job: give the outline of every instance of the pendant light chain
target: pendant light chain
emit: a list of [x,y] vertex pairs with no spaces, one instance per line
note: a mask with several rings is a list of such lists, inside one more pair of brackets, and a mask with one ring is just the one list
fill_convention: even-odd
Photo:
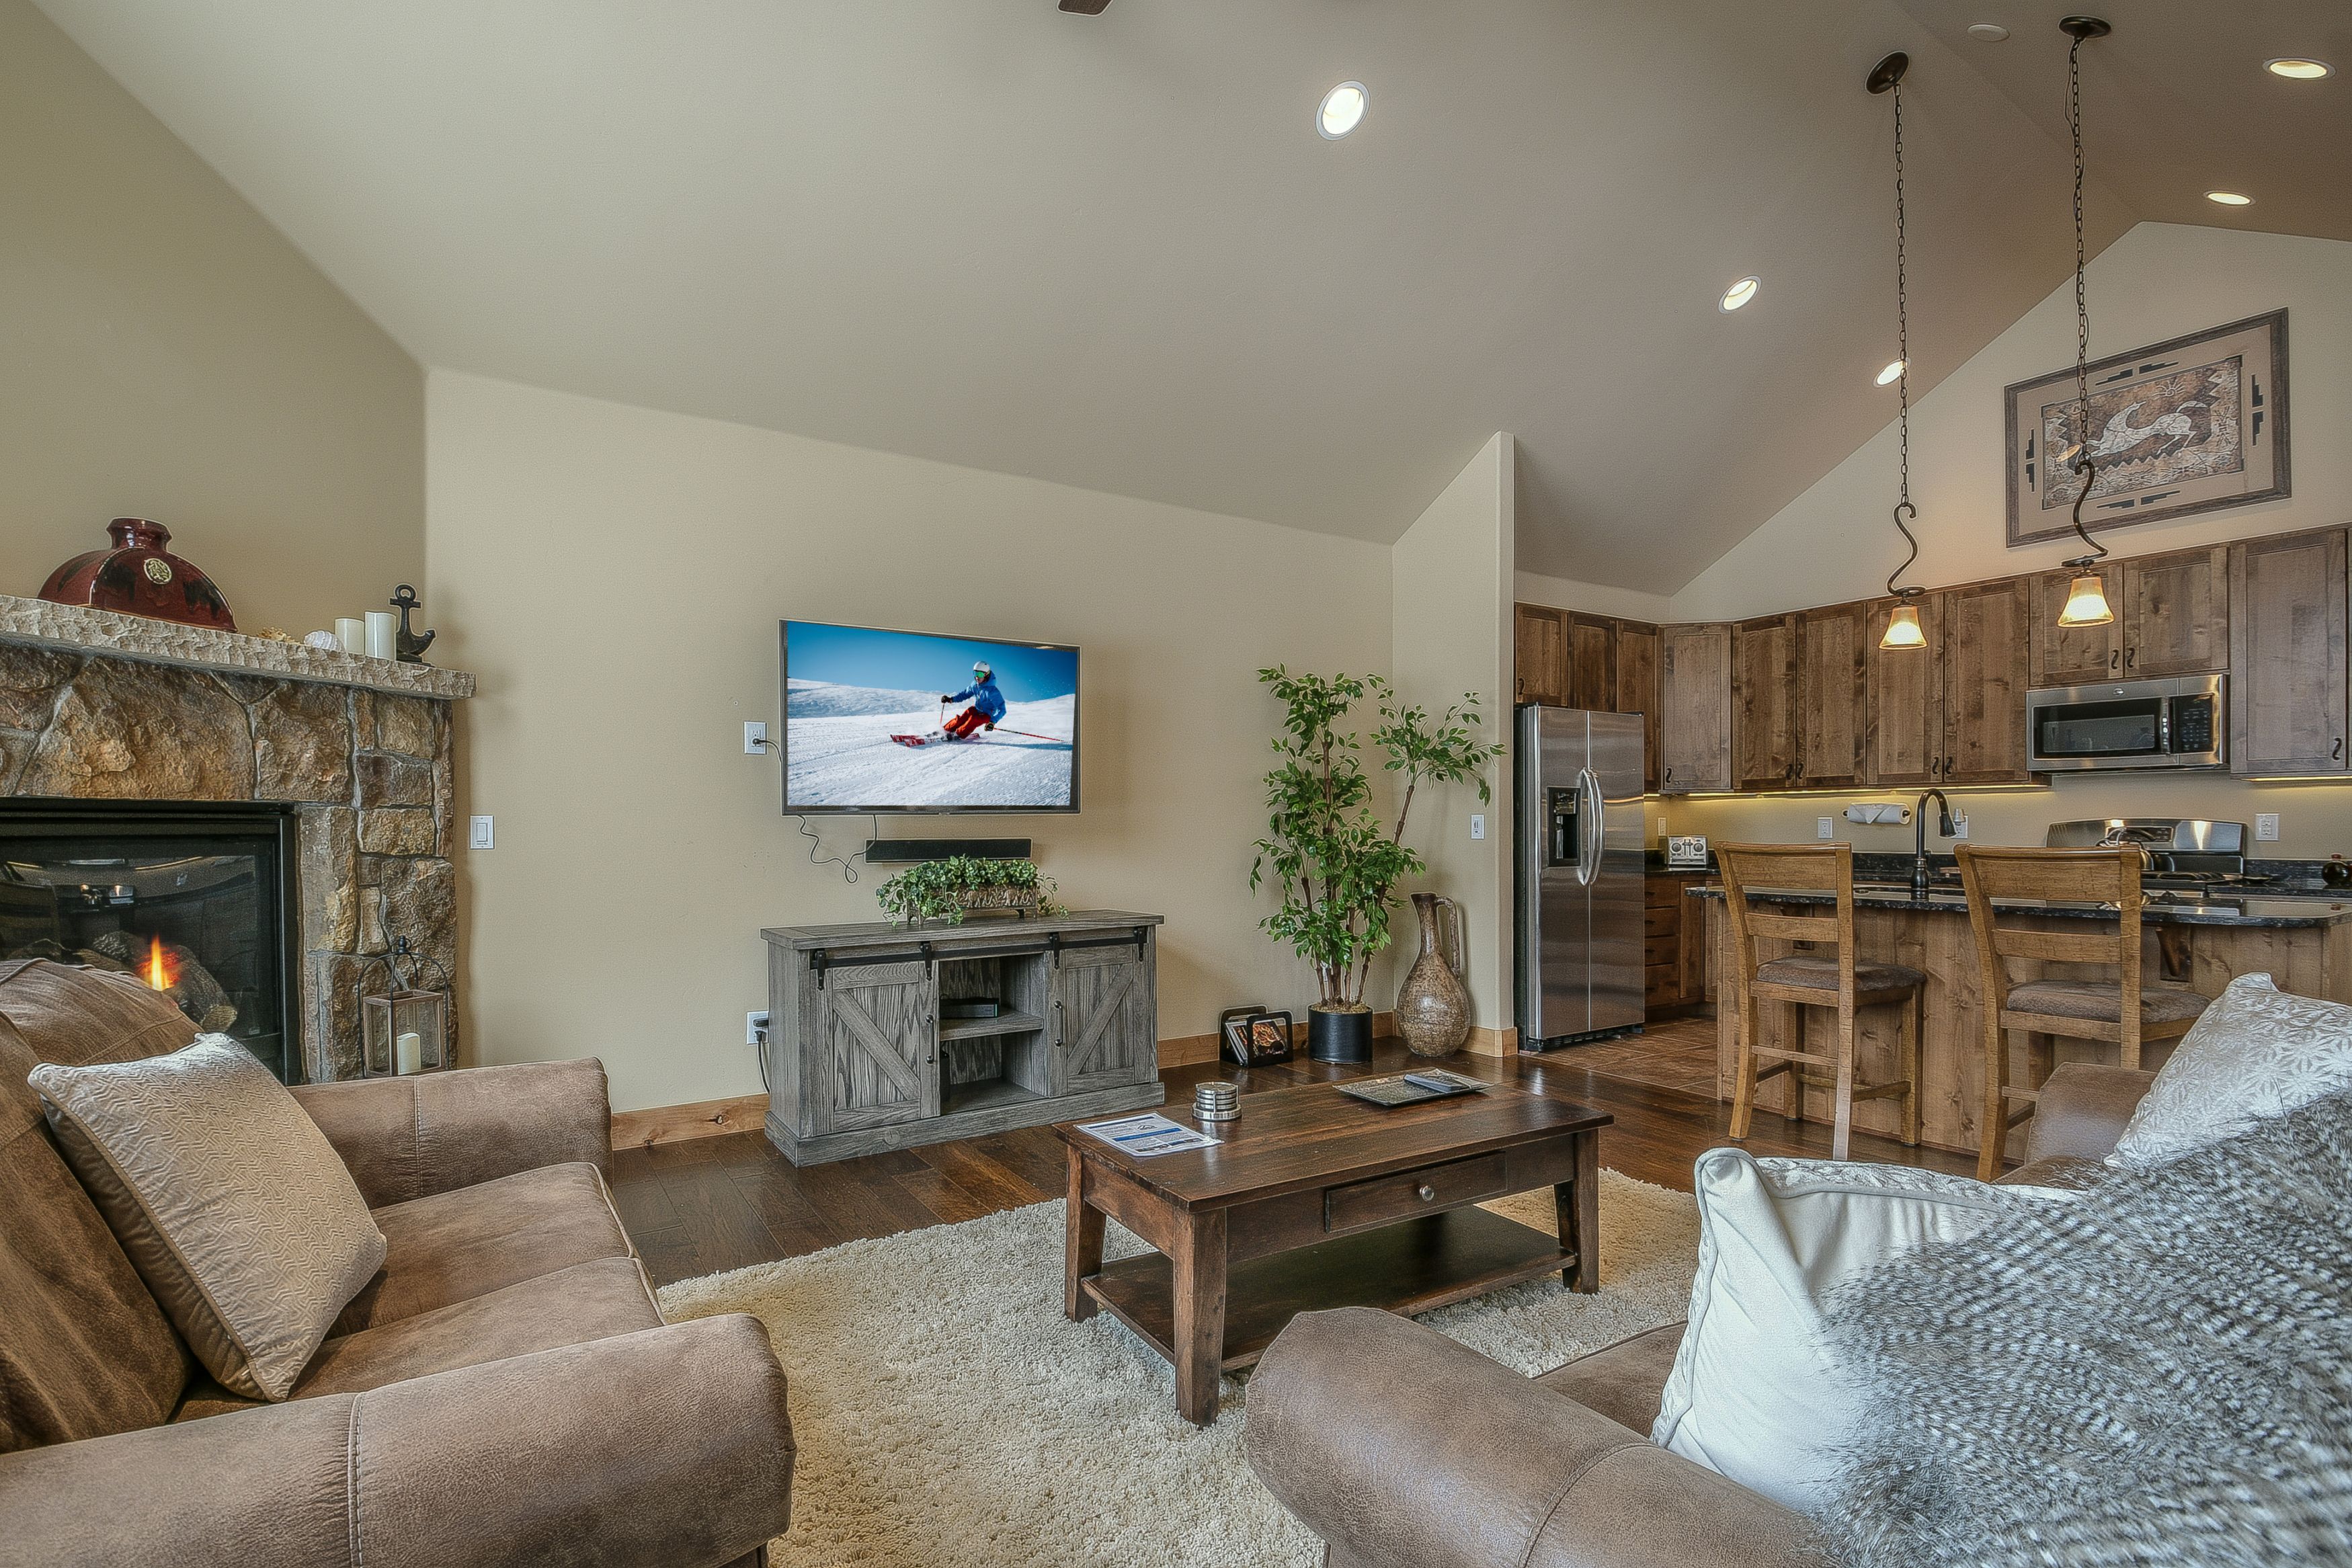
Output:
[[2074,292],[2077,319],[2077,392],[2072,422],[2074,444],[2071,461],[2081,477],[2072,514],[2074,527],[2091,554],[2081,560],[2085,565],[2105,557],[2109,551],[2091,538],[2082,521],[2082,512],[2097,474],[2091,454],[2087,382],[2088,319],[2085,280],[2084,159],[2081,106],[2080,49],[2086,38],[2105,32],[2104,23],[2097,33],[2070,29],[2073,37],[2069,51],[2068,114],[2074,162],[2073,214],[2075,245]]
[[1890,91],[1893,100],[1897,326],[1898,446],[1899,497],[1891,518],[1908,544],[1910,553],[1887,579],[1887,591],[1906,608],[1923,590],[1897,584],[1919,556],[1919,543],[1905,518],[1917,516],[1909,490],[1908,438],[1907,218],[1901,92],[1901,83],[1908,60],[1898,53],[1879,63],[1867,84],[1873,91]]

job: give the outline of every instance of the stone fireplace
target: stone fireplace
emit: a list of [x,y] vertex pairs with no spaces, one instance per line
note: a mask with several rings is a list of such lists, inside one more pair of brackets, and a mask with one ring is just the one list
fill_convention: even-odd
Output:
[[[457,973],[452,703],[472,695],[471,675],[92,610],[0,596],[0,957],[55,946],[83,962],[170,966],[175,998],[191,1015],[237,1016],[265,1061],[269,1009],[280,1011],[278,1071],[291,1080],[331,1081],[360,1073],[359,992],[366,972],[397,938]],[[206,827],[246,831],[248,841],[204,838]],[[285,849],[275,864],[260,845],[273,832]],[[241,909],[255,929],[229,934]]]

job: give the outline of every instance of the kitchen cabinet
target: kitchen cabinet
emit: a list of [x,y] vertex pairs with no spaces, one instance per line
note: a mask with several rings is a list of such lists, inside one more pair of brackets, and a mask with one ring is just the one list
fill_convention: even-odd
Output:
[[[2124,626],[2121,618],[2102,624],[2070,628],[2056,624],[2067,601],[2075,574],[2069,569],[2037,575],[2031,580],[2031,687],[2039,688],[2072,686],[2121,678],[2125,654]],[[2097,569],[2110,608],[2125,603],[2124,562],[2110,559]]]
[[1724,622],[1663,627],[1661,631],[1660,719],[1660,791],[1667,794],[1727,790],[1732,789],[1732,628]]
[[1733,628],[1735,788],[1745,790],[1785,789],[1796,785],[1801,766],[1802,716],[1800,666],[1801,617],[1790,613],[1736,622]]
[[1566,617],[1566,678],[1563,702],[1568,707],[1603,712],[1617,712],[1616,661],[1617,657],[1617,628],[1612,620],[1572,612]]
[[1515,702],[1564,705],[1569,683],[1566,612],[1546,607],[1521,604],[1515,606]]
[[1940,779],[1944,744],[1942,682],[1944,606],[1941,595],[1927,592],[1912,600],[1926,640],[1925,646],[1888,649],[1879,645],[1897,600],[1882,600],[1870,606],[1865,645],[1868,726],[1865,746],[1865,784],[1870,785],[1932,787]]
[[1653,873],[1645,876],[1644,967],[1645,1017],[1654,1019],[1690,1010],[1706,1003],[1706,936],[1704,909],[1685,890],[1708,882],[1710,873]]
[[1660,784],[1661,719],[1659,695],[1660,631],[1656,626],[1636,622],[1619,622],[1617,627],[1615,713],[1643,715],[1644,722],[1644,789],[1655,793]]
[[2122,628],[2122,676],[2135,678],[2207,673],[2229,667],[2230,641],[2229,548],[2207,547],[2126,559],[2122,563],[2122,597],[2117,606]]
[[1944,624],[1941,641],[1944,752],[1938,783],[1978,784],[2027,782],[2024,695],[2028,685],[2028,596],[2022,578],[1947,591],[1940,594]]
[[1841,789],[1860,787],[1866,776],[1868,725],[1867,648],[1870,644],[1870,604],[1857,603],[1808,611],[1799,617],[1799,783],[1806,788]]
[[2347,529],[2332,528],[2240,543],[2230,548],[2228,577],[2231,610],[2229,709],[2232,771],[2249,775],[2339,775],[2347,771]]

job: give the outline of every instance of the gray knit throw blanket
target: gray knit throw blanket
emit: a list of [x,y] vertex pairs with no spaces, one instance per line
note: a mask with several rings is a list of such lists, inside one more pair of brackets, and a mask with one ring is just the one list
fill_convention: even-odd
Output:
[[1854,1568],[2047,1564],[2083,1565],[2352,1563],[2352,1094],[2337,1094],[2152,1172],[2112,1172],[2077,1204],[2036,1206],[1962,1242],[1928,1247],[1855,1277],[1831,1298],[1829,1344],[1865,1388],[1869,1427],[1852,1450],[1825,1526],[1835,1554]]

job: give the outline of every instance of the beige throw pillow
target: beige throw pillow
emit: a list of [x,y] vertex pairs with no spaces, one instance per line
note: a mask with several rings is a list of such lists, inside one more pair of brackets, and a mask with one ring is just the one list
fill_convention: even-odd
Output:
[[2115,1166],[2145,1168],[2169,1163],[2352,1084],[2352,1007],[2280,991],[2268,973],[2238,976],[2208,1007],[2163,1066],[2138,1104],[2107,1162]]
[[175,1053],[139,1061],[79,1067],[42,1065],[29,1075],[66,1156],[133,1263],[196,1356],[223,1385],[247,1397],[285,1399],[341,1309],[383,1265],[386,1245],[346,1166],[293,1096],[242,1045],[210,1034]]

